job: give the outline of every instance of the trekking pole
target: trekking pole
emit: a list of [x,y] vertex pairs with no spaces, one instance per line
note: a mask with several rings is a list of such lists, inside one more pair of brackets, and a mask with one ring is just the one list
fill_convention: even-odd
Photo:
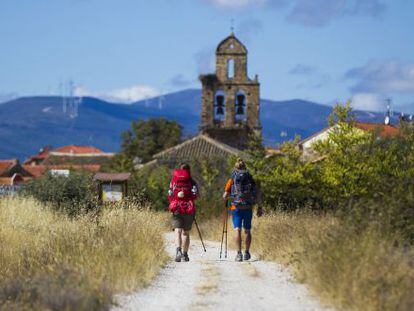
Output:
[[205,253],[206,251],[206,249],[201,235],[201,231],[200,230],[197,222],[195,218],[194,217],[194,222],[196,226],[201,242],[204,250]]
[[225,258],[227,258],[227,232],[228,214],[228,202],[226,199],[225,205],[225,209],[223,221],[223,225],[221,242],[220,251],[220,258],[222,258],[223,242],[225,242]]
[[225,217],[227,213],[227,201],[225,201],[225,211],[223,215],[223,225],[221,241],[220,252],[219,258],[221,259],[222,257],[223,241],[224,241],[225,227],[226,227],[225,224],[226,220]]
[[225,258],[227,258],[227,253],[228,237],[228,229],[227,231],[228,227],[228,204],[226,204],[225,222]]

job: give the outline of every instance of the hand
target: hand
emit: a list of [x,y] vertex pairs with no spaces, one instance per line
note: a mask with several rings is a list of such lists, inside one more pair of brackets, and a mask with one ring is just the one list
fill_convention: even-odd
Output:
[[263,214],[264,213],[262,208],[258,208],[257,213],[256,212],[257,217],[261,217]]
[[224,192],[222,197],[223,197],[224,200],[226,200],[229,195],[229,193],[228,192]]

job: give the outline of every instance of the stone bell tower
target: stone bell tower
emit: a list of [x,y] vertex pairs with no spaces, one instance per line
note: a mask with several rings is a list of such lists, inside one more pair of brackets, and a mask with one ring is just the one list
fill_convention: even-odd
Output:
[[260,95],[259,97],[260,85],[256,74],[254,81],[249,78],[247,72],[247,48],[232,34],[223,40],[218,46],[216,50],[216,70],[215,74],[208,74],[199,76],[202,83],[202,106],[200,132],[226,144],[239,149],[245,149],[249,134],[254,132],[261,135],[261,127],[259,114],[260,110]]

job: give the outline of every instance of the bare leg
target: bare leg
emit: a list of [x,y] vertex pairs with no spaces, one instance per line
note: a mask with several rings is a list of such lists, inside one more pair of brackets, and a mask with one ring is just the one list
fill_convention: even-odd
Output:
[[182,239],[181,234],[182,236],[183,229],[179,228],[175,228],[175,243],[177,248],[181,248],[182,246]]
[[246,249],[244,249],[248,252],[249,252],[251,243],[252,236],[251,235],[251,231],[249,230],[244,230],[245,234],[245,239]]
[[242,245],[241,237],[241,229],[239,228],[235,228],[235,233],[234,240],[237,247],[237,249],[240,253],[241,249],[241,243]]
[[190,232],[188,231],[184,231],[183,229],[182,234],[183,250],[184,253],[187,253],[189,248],[190,242]]

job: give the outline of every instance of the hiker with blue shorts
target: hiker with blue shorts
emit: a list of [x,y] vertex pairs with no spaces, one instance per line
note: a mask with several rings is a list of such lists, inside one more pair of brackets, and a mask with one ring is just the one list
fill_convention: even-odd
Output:
[[[235,165],[235,169],[232,173],[231,177],[226,184],[223,199],[227,200],[231,196],[231,205],[230,209],[232,217],[232,220],[235,231],[235,241],[237,248],[237,254],[235,260],[240,262],[244,260],[248,260],[251,258],[250,251],[251,239],[252,241],[251,231],[253,211],[253,205],[255,204],[257,196],[256,185],[254,179],[248,171],[245,163],[242,159],[238,159]],[[243,227],[245,234],[245,251],[243,257],[242,250],[242,246],[241,231]],[[261,216],[263,210],[259,209],[256,215]]]

